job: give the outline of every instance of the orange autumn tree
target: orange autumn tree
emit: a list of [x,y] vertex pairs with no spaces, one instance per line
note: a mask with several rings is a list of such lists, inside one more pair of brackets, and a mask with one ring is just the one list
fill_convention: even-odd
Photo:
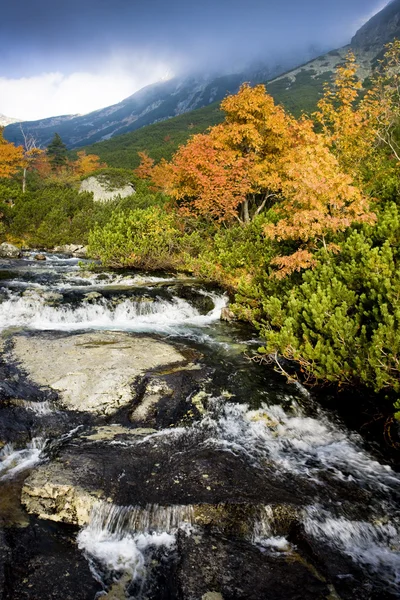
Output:
[[79,176],[84,176],[94,172],[95,171],[105,167],[106,165],[100,162],[99,156],[92,154],[88,154],[84,151],[77,151],[77,159],[70,164],[71,167],[74,173]]
[[265,236],[278,241],[290,241],[296,250],[289,256],[275,258],[275,263],[279,268],[279,276],[314,265],[315,260],[313,254],[319,247],[327,247],[333,234],[342,231],[355,222],[371,221],[375,218],[369,211],[367,202],[348,174],[344,173],[330,148],[330,140],[323,134],[315,132],[312,121],[305,118],[297,120],[275,104],[262,85],[252,88],[245,83],[236,95],[227,97],[220,105],[226,115],[224,122],[210,129],[207,134],[196,135],[177,152],[170,163],[164,162],[149,168],[154,182],[173,198],[181,212],[220,222],[228,222],[236,219],[246,225],[266,208],[273,209],[277,222],[264,225]]
[[145,151],[138,151],[138,155],[140,159],[140,163],[138,167],[134,171],[138,178],[143,179],[151,179],[153,175],[153,171],[155,162]]
[[398,165],[400,161],[399,126],[400,120],[400,40],[396,40],[386,45],[384,57],[380,60],[371,78],[371,87],[360,104],[360,111],[364,113],[369,122],[371,131],[375,138],[374,148],[379,145],[388,150],[391,157]]
[[337,67],[335,78],[332,84],[326,83],[324,90],[324,95],[318,103],[318,109],[313,116],[321,127],[325,140],[334,153],[343,169],[354,177],[357,177],[360,171],[360,167],[370,154],[373,147],[374,137],[367,114],[359,109],[360,92],[363,87],[357,74],[358,70],[355,55],[349,51],[344,62]]
[[19,169],[23,167],[24,161],[24,152],[21,146],[16,146],[12,143],[6,141],[3,136],[3,128],[0,128],[0,177],[8,178],[15,174]]

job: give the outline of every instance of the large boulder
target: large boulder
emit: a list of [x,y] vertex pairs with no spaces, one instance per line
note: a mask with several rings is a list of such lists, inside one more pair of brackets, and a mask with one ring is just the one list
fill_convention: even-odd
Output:
[[83,180],[80,186],[80,192],[86,192],[93,193],[93,199],[98,202],[106,202],[114,199],[118,197],[124,198],[130,196],[135,193],[133,186],[128,184],[120,187],[114,187],[105,179],[103,180],[93,176]]
[[82,245],[76,244],[66,244],[64,245],[55,247],[53,250],[56,253],[66,254],[74,257],[75,258],[87,258],[87,247]]
[[87,412],[98,415],[111,415],[131,402],[133,398],[132,385],[135,379],[154,368],[179,363],[185,363],[185,359],[173,346],[149,338],[135,337],[126,333],[112,332],[95,332],[75,335],[62,335],[55,338],[51,335],[43,334],[35,336],[15,336],[11,357],[19,363],[21,368],[32,382],[40,386],[46,386],[57,393],[62,407],[69,410]]
[[22,254],[19,248],[12,244],[4,242],[4,243],[0,244],[0,258],[20,258]]

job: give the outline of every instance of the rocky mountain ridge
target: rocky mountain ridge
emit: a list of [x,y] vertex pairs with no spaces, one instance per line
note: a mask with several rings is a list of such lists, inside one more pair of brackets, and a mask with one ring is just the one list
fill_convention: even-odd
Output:
[[15,118],[9,117],[6,116],[0,113],[0,127],[5,127],[11,124],[20,122],[20,120]]
[[[359,29],[351,40],[351,44],[324,54],[294,69],[288,70],[289,65],[266,66],[240,73],[220,76],[206,75],[179,77],[147,86],[121,102],[85,115],[69,115],[23,123],[24,131],[32,133],[41,146],[46,146],[57,131],[69,148],[90,146],[168,119],[206,107],[212,109],[212,105],[219,102],[228,94],[235,93],[245,80],[253,83],[268,82],[268,91],[289,110],[296,114],[313,109],[322,92],[324,83],[330,81],[337,65],[342,62],[349,49],[353,49],[360,67],[359,75],[362,80],[369,76],[377,59],[382,55],[385,44],[400,36],[400,0],[393,0]],[[11,124],[6,127],[4,135],[8,140],[18,144],[23,141],[19,125]]]
[[[42,147],[48,144],[57,131],[69,148],[81,147],[111,138],[194,110],[220,101],[228,94],[236,92],[244,81],[256,83],[269,79],[286,70],[291,65],[287,63],[270,67],[265,65],[249,71],[218,76],[202,74],[175,78],[149,85],[117,104],[83,115],[67,115],[23,123],[24,132],[31,132]],[[17,144],[22,143],[22,135],[19,126],[9,125],[5,132],[6,139]]]

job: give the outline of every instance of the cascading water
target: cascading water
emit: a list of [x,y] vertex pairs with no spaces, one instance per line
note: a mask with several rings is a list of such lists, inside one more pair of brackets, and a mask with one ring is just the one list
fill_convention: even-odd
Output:
[[42,459],[41,454],[45,446],[46,440],[39,438],[35,438],[22,449],[15,449],[13,444],[8,444],[0,450],[0,481],[11,479],[19,473],[32,468]]
[[79,533],[77,541],[79,546],[87,556],[94,574],[101,581],[106,578],[124,575],[129,577],[128,581],[142,580],[145,576],[148,563],[153,551],[162,548],[167,552],[174,547],[176,534],[179,529],[187,530],[193,524],[193,508],[189,506],[175,506],[163,507],[155,505],[144,508],[134,507],[122,507],[103,503],[99,503],[93,507],[89,525]]
[[118,330],[138,332],[160,333],[166,335],[180,335],[185,337],[191,335],[191,330],[196,330],[204,328],[218,320],[222,309],[226,304],[225,296],[210,295],[214,303],[214,308],[204,316],[197,309],[181,298],[175,297],[170,300],[138,301],[127,299],[116,305],[104,299],[100,299],[92,304],[82,303],[75,306],[62,304],[58,306],[50,306],[45,296],[39,294],[21,295],[10,293],[8,298],[0,304],[0,328],[19,326],[40,330],[55,330],[70,331],[86,329],[97,329]]
[[[329,414],[317,408],[312,398],[302,387],[290,387],[271,378],[261,390],[255,367],[239,356],[232,334],[216,359],[227,326],[219,323],[220,314],[228,299],[222,294],[200,290],[191,280],[184,283],[168,276],[81,272],[76,259],[47,255],[47,261],[16,260],[4,268],[0,301],[0,328],[6,337],[15,327],[22,336],[36,336],[42,340],[73,335],[83,330],[114,330],[177,339],[190,350],[200,348],[204,358],[224,375],[223,384],[209,376],[201,383],[194,381],[172,426],[139,426],[131,436],[132,413],[121,415],[114,424],[110,416],[99,424],[110,428],[110,439],[98,442],[95,417],[74,416],[74,421],[52,429],[57,419],[66,418],[58,403],[40,392],[37,397],[8,394],[7,411],[25,411],[23,425],[34,439],[26,446],[7,444],[0,451],[0,482],[11,482],[67,448],[66,470],[75,453],[88,452],[92,458],[99,450],[104,470],[111,449],[128,458],[108,489],[111,496],[121,481],[128,491],[128,501],[100,496],[108,500],[95,504],[88,524],[79,531],[77,543],[97,580],[109,592],[115,583],[121,582],[120,597],[139,598],[156,562],[160,570],[175,560],[182,537],[193,541],[194,553],[208,526],[199,525],[194,515],[195,505],[205,503],[201,510],[232,514],[221,503],[243,503],[237,514],[245,514],[248,501],[250,517],[233,530],[252,551],[290,566],[300,553],[294,532],[304,531],[310,545],[315,542],[322,564],[325,552],[346,562],[336,581],[353,581],[353,573],[360,569],[369,591],[355,589],[357,600],[369,597],[400,597],[399,523],[396,511],[400,493],[399,474],[366,452],[361,438],[333,422]],[[154,452],[168,472],[185,453],[191,458],[184,480],[179,471],[170,478],[172,506],[164,506],[162,478],[159,497],[141,501],[129,496],[137,472],[124,475],[138,448],[150,463]],[[256,507],[241,488],[241,473],[233,472],[229,458],[233,456],[245,475],[255,473],[255,482],[273,480],[289,487],[297,498],[285,497],[283,524],[278,523],[275,499],[261,497]],[[72,494],[62,475],[56,486],[45,488],[44,511],[60,492],[59,483],[66,494]],[[158,459],[153,459],[143,480],[143,486],[157,490]],[[231,522],[224,517],[209,527],[222,531],[228,540]],[[170,397],[167,385],[159,412],[168,411]],[[194,486],[188,499],[179,498],[181,485]],[[213,467],[219,460],[219,477],[211,482]],[[246,381],[248,395],[238,392],[242,378]],[[198,479],[207,496],[197,499]],[[87,470],[90,491],[96,469]],[[226,488],[236,487],[226,502]],[[242,349],[254,342],[245,337]],[[7,352],[12,352],[12,342],[4,344]],[[117,504],[143,504],[144,508]],[[201,599],[208,587],[197,594]],[[112,426],[122,433],[114,435]],[[150,600],[161,597],[154,592]],[[204,388],[200,399],[195,395]],[[73,496],[67,498],[68,507]]]

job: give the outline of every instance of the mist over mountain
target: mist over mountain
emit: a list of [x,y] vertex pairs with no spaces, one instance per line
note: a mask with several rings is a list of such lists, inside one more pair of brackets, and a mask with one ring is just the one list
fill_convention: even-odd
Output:
[[[75,148],[110,138],[208,105],[222,100],[227,94],[236,93],[243,82],[257,83],[272,79],[297,64],[294,58],[289,62],[283,62],[273,65],[260,63],[254,64],[246,71],[226,75],[204,74],[189,75],[170,79],[147,86],[117,104],[83,115],[69,115],[53,117],[37,121],[22,123],[23,130],[33,134],[39,144],[44,147],[49,143],[55,132],[59,133],[68,147]],[[23,137],[20,124],[7,126],[5,133],[6,139],[18,144],[22,143]]]
[[[244,81],[255,83],[272,81],[272,90],[279,89],[277,100],[288,95],[295,95],[300,84],[314,90],[310,105],[317,96],[324,82],[330,78],[337,64],[342,60],[349,49],[347,45],[325,54],[321,51],[321,45],[310,44],[303,52],[295,55],[289,51],[282,52],[280,60],[270,55],[263,59],[253,60],[251,66],[243,67],[247,59],[244,55],[241,66],[237,55],[232,56],[232,63],[244,69],[233,71],[219,65],[217,57],[209,71],[197,69],[196,74],[186,74],[147,86],[120,102],[85,115],[68,115],[22,123],[23,130],[33,134],[39,145],[46,146],[57,131],[70,148],[81,147],[111,138],[221,101],[227,94],[235,93]],[[384,44],[400,34],[400,0],[394,0],[362,26],[353,37],[351,42],[361,66],[360,73],[362,79],[369,74],[374,60],[383,49]],[[5,131],[5,136],[8,140],[18,144],[22,142],[22,135],[19,124],[10,124]]]

